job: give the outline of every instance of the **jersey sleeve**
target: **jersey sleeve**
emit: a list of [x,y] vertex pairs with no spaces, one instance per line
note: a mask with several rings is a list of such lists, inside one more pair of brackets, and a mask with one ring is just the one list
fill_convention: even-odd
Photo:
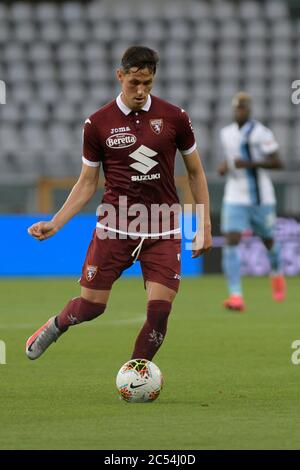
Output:
[[190,118],[184,110],[181,110],[179,115],[177,133],[176,139],[176,143],[177,147],[181,154],[185,156],[191,154],[196,148],[196,143],[192,125]]
[[94,167],[98,167],[102,159],[102,149],[96,129],[91,120],[92,119],[86,119],[84,126],[83,133],[83,152],[82,159],[83,163],[89,166]]
[[260,135],[260,147],[263,154],[268,155],[278,150],[279,146],[278,143],[275,138],[273,133],[270,129],[266,128],[262,128]]

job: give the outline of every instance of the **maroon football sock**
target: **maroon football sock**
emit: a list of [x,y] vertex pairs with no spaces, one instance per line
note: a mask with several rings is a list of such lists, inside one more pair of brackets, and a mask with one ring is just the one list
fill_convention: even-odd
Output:
[[55,321],[58,328],[62,331],[66,331],[69,326],[77,324],[85,321],[89,321],[97,317],[103,313],[106,307],[106,304],[98,303],[94,303],[82,297],[78,297],[71,300],[65,307],[60,314],[56,317]]
[[171,302],[160,300],[148,301],[147,310],[147,319],[136,340],[134,350],[132,355],[132,359],[139,358],[144,358],[150,360],[152,359],[160,347],[164,339],[167,329],[168,316],[169,316],[172,306]]

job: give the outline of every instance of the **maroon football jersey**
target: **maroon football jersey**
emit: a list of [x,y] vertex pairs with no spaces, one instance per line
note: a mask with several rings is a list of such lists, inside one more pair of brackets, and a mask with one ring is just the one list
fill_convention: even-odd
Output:
[[174,173],[175,157],[177,148],[184,156],[192,153],[196,147],[191,121],[185,111],[151,94],[141,111],[133,111],[124,104],[120,94],[115,100],[109,103],[90,116],[85,123],[83,145],[83,164],[96,167],[102,163],[105,179],[105,191],[102,202],[118,206],[120,196],[127,196],[128,206],[135,204],[144,204],[147,208],[153,204],[166,204],[170,206],[179,202],[174,181]]

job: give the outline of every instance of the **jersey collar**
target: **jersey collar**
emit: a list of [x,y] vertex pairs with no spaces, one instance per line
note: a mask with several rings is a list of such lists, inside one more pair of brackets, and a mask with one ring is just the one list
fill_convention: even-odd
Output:
[[241,132],[245,131],[245,129],[246,131],[251,124],[252,126],[254,122],[255,123],[254,119],[251,119],[251,118],[245,122],[242,127],[239,127],[237,122],[235,121],[236,128]]
[[[128,108],[122,100],[121,97],[122,92],[117,96],[116,101],[117,105],[122,112],[126,115],[129,115],[132,111],[129,107]],[[150,108],[151,106],[151,98],[150,94],[149,94],[146,102],[142,108],[140,109],[147,112]]]

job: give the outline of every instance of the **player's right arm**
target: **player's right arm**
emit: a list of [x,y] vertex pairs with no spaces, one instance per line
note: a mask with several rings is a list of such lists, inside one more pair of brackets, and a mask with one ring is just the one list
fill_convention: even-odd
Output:
[[102,150],[97,128],[92,122],[91,117],[85,121],[83,136],[83,154],[82,159],[83,163],[81,173],[76,183],[72,189],[66,201],[60,210],[55,215],[51,221],[46,222],[42,221],[34,224],[28,229],[28,233],[40,241],[44,240],[52,236],[61,228],[87,204],[97,190],[101,157]]
[[28,233],[38,240],[42,241],[52,236],[70,220],[74,216],[81,211],[83,207],[87,204],[97,190],[99,175],[99,170],[100,166],[92,167],[83,163],[81,173],[78,180],[72,189],[66,201],[60,210],[55,215],[51,221],[46,222],[42,221],[34,224],[28,228]]

